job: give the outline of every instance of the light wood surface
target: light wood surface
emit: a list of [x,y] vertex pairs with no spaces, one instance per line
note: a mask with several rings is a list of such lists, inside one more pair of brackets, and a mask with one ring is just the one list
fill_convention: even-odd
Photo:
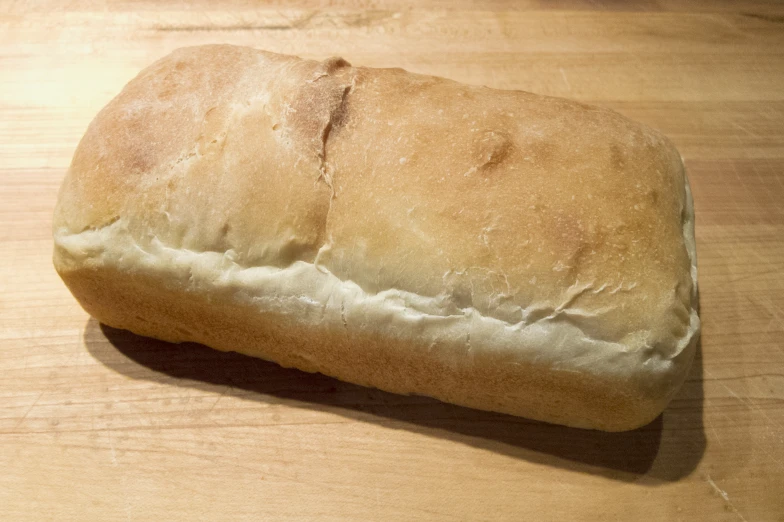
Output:
[[[130,1],[2,2],[0,18],[0,520],[784,520],[784,4],[762,1],[679,2],[663,0],[577,2],[440,0],[410,6],[395,0],[273,2],[262,6],[253,1],[170,3]],[[354,64],[401,67],[492,87],[521,89],[605,105],[660,129],[673,139],[686,160],[696,203],[703,335],[700,354],[685,385],[662,417],[641,430],[621,435],[568,429],[450,406],[428,399],[392,395],[197,346],[173,346],[102,328],[79,308],[51,267],[51,214],[57,190],[78,141],[92,117],[139,69],[179,46],[222,41],[319,58],[340,54]]]

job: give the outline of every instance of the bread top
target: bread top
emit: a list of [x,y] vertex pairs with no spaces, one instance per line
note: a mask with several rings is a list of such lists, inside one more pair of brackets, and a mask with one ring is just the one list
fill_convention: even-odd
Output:
[[[687,346],[697,329],[692,205],[679,153],[663,135],[609,110],[557,98],[473,86],[396,69],[353,67],[340,58],[317,62],[235,46],[204,46],[180,49],[141,72],[92,122],[77,150],[61,191],[54,224],[56,239],[121,228],[143,252],[155,248],[194,253],[217,253],[238,269],[265,267],[282,270],[304,263],[330,276],[331,285],[352,283],[366,295],[394,294],[395,306],[430,317],[459,317],[470,313],[509,329],[537,325],[579,332],[589,349],[639,353],[636,361],[672,360]],[[55,254],[59,271],[81,261],[73,245]],[[566,337],[550,336],[546,350],[566,354]]]

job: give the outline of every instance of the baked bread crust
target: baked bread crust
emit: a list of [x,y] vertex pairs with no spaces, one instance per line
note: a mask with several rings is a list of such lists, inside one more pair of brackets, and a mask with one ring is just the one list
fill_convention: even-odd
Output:
[[353,67],[340,58],[317,62],[235,46],[181,48],[141,72],[93,121],[78,147],[60,193],[54,219],[55,267],[83,308],[107,325],[174,342],[194,341],[393,392],[423,394],[458,404],[574,426],[615,431],[643,426],[661,412],[684,379],[693,356],[698,331],[693,206],[680,155],[663,135],[609,110],[518,91],[500,91],[392,69]]

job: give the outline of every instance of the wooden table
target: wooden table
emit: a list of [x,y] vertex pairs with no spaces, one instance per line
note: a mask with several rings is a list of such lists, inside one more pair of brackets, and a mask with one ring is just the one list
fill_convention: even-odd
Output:
[[[0,11],[0,467],[0,519],[5,520],[616,520],[784,520],[784,6],[762,0],[708,2],[661,0],[579,2],[563,0],[556,9],[541,1],[435,0],[412,8],[397,0],[304,0],[260,6],[250,1],[196,1],[189,6],[132,1],[4,2]],[[492,87],[522,89],[605,105],[662,130],[674,140],[685,158],[696,202],[703,330],[701,352],[685,385],[661,418],[643,429],[625,434],[606,434],[563,428],[455,407],[424,398],[396,396],[197,346],[172,346],[100,327],[81,310],[52,269],[50,220],[57,190],[78,140],[93,116],[139,69],[179,46],[224,41],[317,58],[340,54],[354,64],[401,67]]]

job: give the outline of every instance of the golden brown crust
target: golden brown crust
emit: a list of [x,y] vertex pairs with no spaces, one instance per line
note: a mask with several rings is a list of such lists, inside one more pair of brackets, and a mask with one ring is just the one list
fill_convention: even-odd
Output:
[[[179,50],[140,73],[95,119],[79,146],[61,192],[55,216],[55,266],[86,310],[110,325],[169,340],[193,340],[392,391],[422,393],[453,402],[584,427],[627,429],[648,421],[664,407],[686,373],[698,330],[691,205],[680,156],[666,138],[609,110],[522,92],[499,91],[391,69],[354,68],[340,58],[317,62],[232,46],[207,46]],[[171,319],[155,319],[168,308]]]
[[[327,230],[331,241],[321,263],[339,276],[376,291],[392,287],[433,296],[446,291],[459,307],[471,306],[511,322],[523,321],[523,310],[533,302],[542,302],[544,315],[568,301],[568,306],[599,315],[579,320],[595,336],[619,342],[625,334],[658,325],[660,337],[682,336],[687,326],[691,286],[688,255],[683,243],[684,174],[678,152],[659,134],[610,111],[565,100],[461,85],[444,79],[416,76],[401,70],[358,69],[350,96],[350,108],[344,125],[332,131],[329,147],[329,164],[337,190]],[[624,292],[624,307],[617,307],[617,292]],[[579,295],[572,297],[569,291],[579,286]],[[675,301],[672,294],[675,287],[681,290]],[[378,270],[356,270],[367,265]]]

